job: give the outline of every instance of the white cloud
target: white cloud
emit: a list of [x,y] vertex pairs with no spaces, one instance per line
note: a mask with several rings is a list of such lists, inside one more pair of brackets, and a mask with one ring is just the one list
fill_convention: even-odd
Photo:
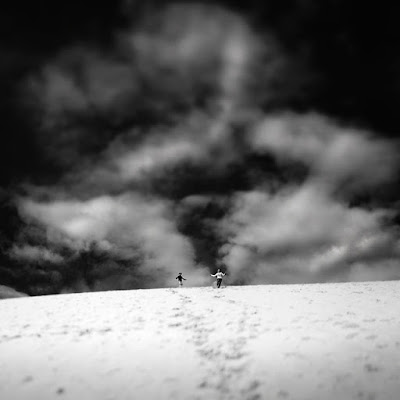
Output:
[[299,161],[310,167],[313,178],[322,181],[327,185],[335,188],[343,185],[350,191],[373,187],[386,182],[394,178],[399,160],[398,146],[393,142],[375,137],[367,131],[341,126],[327,118],[315,113],[302,115],[290,113],[285,113],[278,115],[266,117],[256,128],[249,139],[256,152],[270,152],[283,162]]
[[[259,55],[260,40],[242,17],[232,12],[216,6],[193,4],[177,4],[169,6],[152,16],[141,26],[133,32],[120,37],[131,46],[133,56],[138,58],[139,69],[143,68],[145,74],[158,75],[160,68],[168,72],[164,74],[164,82],[168,84],[168,73],[175,74],[180,77],[179,86],[187,87],[204,84],[211,84],[219,87],[224,97],[237,98],[242,95],[246,81],[253,78],[249,72],[249,67],[254,58]],[[178,85],[175,80],[173,85]]]
[[[349,208],[349,198],[354,194],[370,190],[393,179],[399,164],[398,147],[393,141],[378,139],[368,131],[344,126],[316,113],[298,114],[289,112],[272,115],[261,114],[259,100],[280,95],[274,86],[282,77],[278,70],[286,60],[269,37],[260,38],[243,17],[219,7],[197,4],[175,4],[161,9],[133,27],[118,34],[114,49],[100,52],[84,47],[69,48],[62,52],[31,81],[31,88],[43,113],[43,144],[56,159],[64,157],[74,166],[56,186],[43,189],[51,200],[62,190],[61,200],[35,201],[35,193],[20,202],[20,210],[27,220],[34,220],[45,227],[49,244],[62,243],[75,251],[87,247],[92,242],[105,251],[127,259],[139,255],[143,261],[142,269],[162,286],[165,276],[178,271],[190,273],[192,283],[204,283],[204,269],[194,264],[193,249],[188,239],[177,231],[176,224],[180,212],[186,218],[194,210],[216,197],[195,193],[176,205],[163,198],[150,198],[141,193],[156,191],[152,185],[175,171],[175,167],[193,165],[219,174],[224,179],[225,168],[231,163],[244,169],[243,156],[272,155],[282,167],[300,162],[308,168],[308,176],[299,184],[279,182],[277,192],[269,193],[261,172],[256,171],[253,186],[246,191],[218,199],[221,210],[234,205],[223,221],[206,221],[226,242],[220,250],[221,257],[237,281],[270,281],[283,282],[340,279],[347,275],[354,277],[373,276],[372,267],[377,257],[385,263],[385,277],[393,270],[390,258],[399,256],[397,235],[383,226],[381,219],[390,215],[390,210]],[[112,126],[116,120],[116,136],[110,136],[90,124],[93,109]],[[82,147],[101,141],[101,135],[108,136],[100,153],[88,159],[79,152]],[[90,200],[77,200],[72,197],[86,196]],[[177,176],[174,185],[182,185]],[[78,154],[78,163],[71,155]]]
[[149,173],[156,172],[163,168],[175,166],[185,161],[198,162],[206,157],[205,148],[206,143],[200,141],[196,142],[192,137],[183,135],[174,138],[173,136],[165,137],[160,137],[158,142],[154,137],[144,143],[129,150],[125,150],[121,155],[116,157],[112,153],[113,161],[116,165],[119,179],[123,182],[130,181],[139,180],[147,177]]
[[[33,220],[45,226],[48,232],[48,239],[56,244],[60,238],[60,232],[74,243],[73,248],[86,248],[89,243],[98,243],[101,248],[126,259],[135,258],[139,253],[142,258],[141,272],[154,280],[154,286],[165,284],[165,280],[176,272],[190,273],[190,280],[192,285],[198,285],[205,282],[206,273],[201,266],[194,264],[193,250],[189,241],[177,231],[172,214],[167,202],[143,197],[134,193],[130,193],[116,197],[104,196],[85,201],[68,201],[38,202],[26,199],[20,199],[20,212],[28,220]],[[51,235],[52,231],[56,231],[57,235]]]
[[365,281],[388,280],[399,280],[400,278],[399,260],[400,254],[398,254],[397,257],[375,261],[367,264],[363,263],[357,263],[353,264],[349,270],[344,275],[341,280],[346,281]]
[[36,262],[48,262],[58,264],[64,261],[62,256],[46,248],[40,246],[20,245],[22,246],[14,245],[11,249],[9,253],[10,257],[21,261]]
[[308,183],[298,187],[283,190],[275,194],[269,194],[262,191],[254,191],[236,194],[231,212],[223,221],[220,227],[221,232],[228,242],[221,250],[222,259],[234,276],[252,282],[279,281],[284,278],[290,281],[329,280],[342,273],[342,269],[348,270],[348,266],[362,263],[368,266],[372,262],[387,260],[394,257],[400,257],[398,250],[399,242],[394,231],[383,226],[382,217],[390,215],[390,210],[367,210],[355,207],[350,208],[345,204],[331,198],[324,188],[313,183]]

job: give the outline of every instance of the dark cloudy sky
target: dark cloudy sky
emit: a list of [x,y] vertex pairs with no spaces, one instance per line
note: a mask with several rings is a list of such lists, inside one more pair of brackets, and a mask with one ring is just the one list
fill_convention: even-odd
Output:
[[0,16],[0,73],[1,183],[0,283],[31,294],[174,286],[176,273],[183,272],[190,285],[209,284],[209,272],[220,266],[227,270],[230,284],[314,282],[400,279],[399,180],[400,27],[397,7],[386,2],[286,0],[233,2],[87,1],[77,4],[44,0],[27,4],[17,1],[5,7]]

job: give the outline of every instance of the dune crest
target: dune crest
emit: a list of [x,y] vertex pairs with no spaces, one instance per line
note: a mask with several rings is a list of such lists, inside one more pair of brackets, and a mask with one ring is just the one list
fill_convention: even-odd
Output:
[[128,399],[373,399],[396,400],[400,383],[400,319],[398,311],[400,296],[400,281],[331,284],[255,286],[234,286],[218,290],[210,287],[101,292],[37,297],[0,302],[0,318],[2,322],[0,333],[0,396],[1,400],[50,399],[73,399],[80,398],[97,400]]

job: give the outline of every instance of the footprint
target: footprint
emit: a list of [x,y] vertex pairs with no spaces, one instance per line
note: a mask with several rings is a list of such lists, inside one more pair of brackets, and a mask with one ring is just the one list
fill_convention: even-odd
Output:
[[252,394],[245,397],[245,400],[260,400],[262,398],[260,394],[256,393],[258,394]]
[[358,333],[354,333],[350,334],[346,335],[346,337],[344,338],[348,339],[352,339],[357,336],[358,336]]
[[283,390],[279,390],[278,394],[277,392],[277,397],[280,398],[288,398],[289,394],[287,391]]
[[56,393],[59,395],[61,395],[65,393],[65,389],[61,387],[57,389]]
[[365,363],[364,368],[367,372],[378,372],[380,368],[372,364],[366,364]]
[[344,328],[348,329],[359,328],[359,325],[354,323],[347,323],[348,324],[344,325]]
[[247,389],[247,390],[252,391],[258,388],[260,385],[259,381],[255,380],[251,382],[250,383]]
[[167,325],[169,326],[167,327],[178,327],[182,325],[181,323],[172,323]]
[[247,354],[243,352],[237,352],[233,354],[229,354],[225,355],[225,359],[230,360],[238,360],[242,358]]
[[209,386],[208,382],[205,380],[201,382],[198,386],[200,388],[205,388]]

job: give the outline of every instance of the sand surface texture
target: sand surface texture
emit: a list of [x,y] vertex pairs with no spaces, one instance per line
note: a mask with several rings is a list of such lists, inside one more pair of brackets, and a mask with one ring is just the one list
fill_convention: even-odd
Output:
[[0,400],[83,399],[87,400],[138,399],[317,399],[399,400],[400,396],[400,281],[387,282],[330,284],[228,287],[220,290],[211,288],[182,288],[90,293],[1,300],[0,307]]

